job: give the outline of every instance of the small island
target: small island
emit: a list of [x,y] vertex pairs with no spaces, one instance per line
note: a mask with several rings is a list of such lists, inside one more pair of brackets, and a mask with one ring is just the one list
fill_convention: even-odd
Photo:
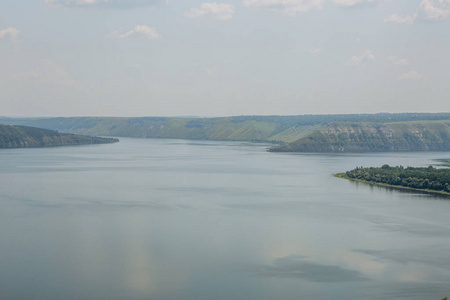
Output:
[[119,142],[119,140],[115,138],[106,138],[65,133],[61,133],[57,131],[27,126],[0,125],[0,148],[17,148],[40,147],[68,146],[75,145],[100,144]]
[[450,196],[450,169],[446,168],[434,168],[433,166],[425,167],[408,167],[398,166],[392,167],[386,164],[381,167],[370,167],[366,168],[362,167],[358,167],[350,171],[343,173],[335,174],[336,177],[342,178],[354,181],[388,187],[443,195]]

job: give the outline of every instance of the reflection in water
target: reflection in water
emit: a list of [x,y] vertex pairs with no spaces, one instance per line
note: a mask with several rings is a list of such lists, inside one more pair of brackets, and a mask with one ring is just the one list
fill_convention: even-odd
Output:
[[[431,248],[425,247],[412,250],[405,249],[403,250],[355,250],[355,252],[363,253],[373,257],[374,258],[379,261],[392,263],[393,262],[400,266],[405,267],[413,265],[420,265],[430,267],[435,267],[439,269],[434,275],[428,278],[421,278],[428,280],[435,280],[438,278],[430,278],[433,277],[439,277],[443,281],[450,282],[450,262],[447,255],[444,254],[447,248],[443,247]],[[421,277],[425,277],[426,273],[422,272]]]
[[124,260],[123,264],[125,269],[123,271],[125,281],[129,287],[139,294],[146,294],[149,290],[157,288],[156,287],[157,282],[152,278],[153,274],[156,278],[158,275],[158,271],[152,262],[152,258],[149,247],[147,245],[147,241],[145,223],[134,222],[128,226],[126,226],[131,228],[121,228],[125,236],[130,232],[134,233],[125,237],[124,250]]
[[314,282],[330,283],[356,281],[369,280],[361,273],[354,270],[345,269],[339,266],[329,265],[325,265],[318,263],[308,261],[306,257],[290,256],[282,258],[279,258],[274,261],[272,265],[264,265],[256,268],[256,274],[261,276],[278,277],[284,278],[285,277],[292,277]]
[[399,188],[392,187],[388,186],[381,186],[374,184],[372,184],[349,180],[352,184],[356,185],[358,189],[361,188],[369,188],[373,192],[378,193],[384,191],[389,194],[396,193],[402,193],[409,197],[415,196],[420,197],[426,199],[430,199],[442,201],[443,200],[450,200],[450,195],[442,194],[428,193],[423,191],[415,190],[410,190]]

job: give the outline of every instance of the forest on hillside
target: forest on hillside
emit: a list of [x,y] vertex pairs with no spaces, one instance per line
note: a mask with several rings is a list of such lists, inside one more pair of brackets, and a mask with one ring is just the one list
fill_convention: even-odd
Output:
[[59,146],[74,145],[95,144],[114,143],[119,141],[117,138],[106,138],[73,134],[61,133],[53,130],[24,126],[2,125],[0,123],[0,148],[12,148],[35,147],[42,147]]

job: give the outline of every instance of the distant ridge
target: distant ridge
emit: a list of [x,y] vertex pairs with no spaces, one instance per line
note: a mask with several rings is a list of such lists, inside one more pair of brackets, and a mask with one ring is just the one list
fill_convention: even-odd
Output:
[[[419,124],[430,122],[450,121],[450,113],[380,113],[378,114],[348,114],[326,115],[272,116],[242,116],[211,118],[141,117],[137,118],[121,117],[20,118],[12,118],[0,119],[0,122],[12,124],[32,126],[50,129],[68,133],[102,136],[115,136],[145,138],[165,138],[234,141],[247,141],[273,143],[285,146],[272,149],[275,151],[341,152],[387,151],[424,151],[436,149],[447,149],[445,144],[446,136],[439,133],[434,134],[438,127],[428,128],[423,134],[431,132],[435,140],[431,138],[415,139],[414,133],[410,131],[410,137],[403,136],[404,140],[397,134],[402,130],[388,123],[415,122]],[[344,123],[355,124],[352,128],[359,124],[358,134],[351,132],[346,136],[344,132],[333,137],[331,133],[322,132],[327,128],[331,130],[335,126],[343,126]],[[392,140],[389,135],[370,133],[377,128],[397,133]],[[403,131],[407,136],[408,126],[404,126]],[[441,128],[443,132],[447,132],[448,126]],[[367,140],[363,139],[369,134]],[[324,140],[319,143],[319,138]]]
[[118,142],[118,139],[112,138],[106,138],[87,136],[72,134],[62,133],[52,130],[38,128],[26,126],[0,125],[0,148],[15,148],[38,147],[65,146],[74,145],[99,144]]
[[331,123],[324,126],[307,136],[290,143],[269,150],[273,152],[376,152],[421,151],[450,151],[450,120],[444,120],[440,121],[424,121],[404,122],[382,123]]

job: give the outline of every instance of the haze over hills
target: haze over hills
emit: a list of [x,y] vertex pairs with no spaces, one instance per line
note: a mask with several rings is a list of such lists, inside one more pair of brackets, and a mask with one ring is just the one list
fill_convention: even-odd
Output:
[[251,141],[275,143],[284,145],[273,148],[272,151],[317,152],[350,152],[385,151],[407,151],[450,150],[449,140],[450,134],[450,113],[404,113],[396,114],[382,113],[374,114],[272,116],[244,116],[213,118],[182,118],[152,117],[130,118],[108,117],[31,118],[0,118],[0,123],[4,123],[40,127],[69,133],[106,136],[152,138],[169,138],[236,141]]
[[38,147],[66,146],[73,145],[100,144],[118,142],[118,139],[112,138],[106,138],[87,136],[57,132],[57,131],[32,127],[24,126],[0,125],[0,148],[15,148]]

